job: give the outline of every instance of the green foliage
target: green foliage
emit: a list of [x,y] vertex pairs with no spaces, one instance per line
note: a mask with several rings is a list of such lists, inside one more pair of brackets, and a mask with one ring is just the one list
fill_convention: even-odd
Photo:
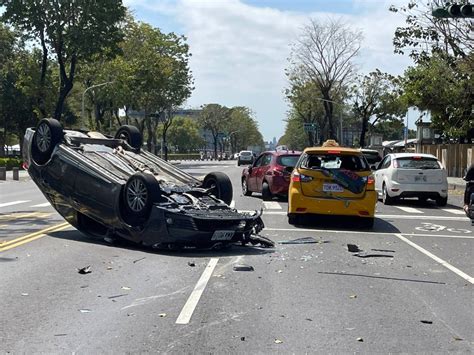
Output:
[[263,147],[263,138],[259,130],[257,121],[252,116],[251,110],[246,107],[238,106],[231,108],[230,117],[224,129],[226,136],[230,142],[232,152],[236,152],[247,149],[250,146],[256,146]]
[[403,139],[403,129],[405,125],[402,119],[396,119],[392,120],[381,121],[375,124],[373,128],[373,132],[382,134],[384,140],[390,141],[395,140],[399,140]]
[[187,153],[203,147],[204,141],[200,134],[198,125],[193,119],[185,117],[174,117],[168,132],[168,140],[169,144],[177,149],[179,153]]
[[22,160],[18,158],[11,158],[13,157],[4,158],[0,157],[0,167],[6,167],[8,171],[15,167],[21,168],[22,166]]
[[313,146],[310,144],[308,144],[307,135],[303,129],[303,124],[304,122],[302,118],[299,114],[293,113],[286,121],[285,134],[278,140],[278,145],[286,145],[289,149],[298,150],[303,150],[307,146]]
[[474,118],[472,112],[472,107],[474,100],[474,61],[474,57],[472,53],[467,59],[458,60],[454,63],[440,55],[435,55],[430,59],[406,70],[403,84],[407,103],[416,107],[421,110],[429,110],[431,114],[431,120],[433,127],[441,130],[451,137],[458,137],[474,126]]

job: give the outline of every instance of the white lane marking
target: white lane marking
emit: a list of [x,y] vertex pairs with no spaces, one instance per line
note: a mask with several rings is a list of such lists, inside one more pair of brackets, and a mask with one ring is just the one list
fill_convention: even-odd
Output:
[[416,214],[423,214],[423,212],[415,208],[402,206],[393,206],[405,212]]
[[472,284],[474,284],[474,278],[468,275],[462,271],[458,269],[444,260],[438,257],[425,249],[406,238],[403,235],[399,234],[395,234],[396,237],[413,247],[419,251],[437,262],[441,265],[445,267]]
[[206,268],[200,278],[178,317],[175,324],[188,324],[194,311],[205,288],[220,258],[211,258]]
[[235,208],[235,199],[234,201],[233,199],[229,205],[230,208]]
[[[376,214],[375,217],[382,219],[406,219],[429,220],[438,220],[461,221],[469,221],[468,217],[435,216],[421,215],[411,216],[413,215],[392,215]],[[263,216],[268,215],[287,215],[287,212],[273,211],[265,211]],[[325,215],[320,215],[323,216]]]
[[19,201],[16,201],[5,203],[0,204],[0,208],[3,207],[11,206],[13,205],[20,204],[24,203],[31,202],[31,200],[23,200]]
[[41,204],[39,204],[31,206],[30,207],[34,208],[38,208],[51,206],[52,205],[48,202]]
[[[306,233],[310,232],[327,233],[334,233],[341,234],[348,233],[353,234],[376,235],[388,235],[392,236],[395,233],[387,232],[376,232],[364,231],[342,230],[318,229],[287,228],[271,228],[265,227],[263,231],[265,232],[269,231],[282,232],[301,232]],[[427,237],[442,238],[465,239],[474,239],[474,236],[454,235],[431,234],[421,233],[401,233],[404,235],[411,237]]]
[[465,215],[465,212],[463,210],[459,209],[454,209],[449,208],[445,209],[442,209],[443,211],[454,214],[459,215]]
[[263,202],[265,210],[274,209],[282,209],[281,205],[277,202],[271,201],[265,201]]

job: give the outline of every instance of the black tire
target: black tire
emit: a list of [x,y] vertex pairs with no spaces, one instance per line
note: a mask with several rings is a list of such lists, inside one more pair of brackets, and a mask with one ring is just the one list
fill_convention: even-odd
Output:
[[237,164],[239,167],[241,165],[240,161],[238,161]]
[[436,202],[437,206],[442,207],[446,206],[447,205],[448,197],[438,197],[437,199],[436,197]]
[[213,172],[208,174],[207,174],[203,181],[202,187],[207,188],[211,188],[211,193],[219,199],[220,199],[227,204],[229,204],[232,202],[233,194],[233,190],[231,181],[227,175],[221,172]]
[[388,193],[387,189],[385,184],[383,184],[382,189],[382,200],[385,206],[386,205],[392,205],[395,199],[395,198],[389,196]]
[[152,175],[139,172],[131,176],[126,183],[123,194],[123,219],[127,222],[133,225],[139,224],[146,220],[150,213],[153,203],[159,201],[161,194],[160,186],[159,183]]
[[292,225],[296,225],[301,224],[301,217],[299,215],[295,214],[288,214],[288,223]]
[[48,119],[42,119],[37,126],[36,130],[34,134],[31,146],[31,150],[32,158],[34,162],[41,165],[44,164],[50,160],[52,153],[54,149],[62,140],[64,134],[63,129],[59,121],[50,118]]
[[142,145],[142,135],[137,127],[136,127],[132,125],[122,125],[117,131],[115,135],[115,138],[125,140],[131,147],[136,149],[140,149]]
[[418,201],[422,204],[427,204],[427,198],[425,197],[418,197]]
[[264,201],[268,201],[272,199],[272,194],[269,187],[268,183],[265,180],[262,184],[262,198]]
[[247,179],[243,177],[241,185],[242,187],[242,192],[244,196],[249,196],[253,193],[250,191],[249,191],[247,183]]

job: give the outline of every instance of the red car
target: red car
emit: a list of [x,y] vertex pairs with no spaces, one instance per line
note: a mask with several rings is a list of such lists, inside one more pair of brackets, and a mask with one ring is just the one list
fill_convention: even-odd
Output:
[[291,173],[301,154],[299,151],[280,150],[276,151],[271,151],[263,152],[255,161],[252,166],[245,168],[242,172],[242,176],[241,180],[242,186],[242,191],[245,196],[249,196],[254,192],[261,192],[263,200],[269,200],[274,196],[287,196]]

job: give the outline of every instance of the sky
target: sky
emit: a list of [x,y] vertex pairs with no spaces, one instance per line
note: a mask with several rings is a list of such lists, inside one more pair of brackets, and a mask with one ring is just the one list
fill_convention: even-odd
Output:
[[336,18],[347,22],[353,29],[362,31],[364,37],[359,55],[355,61],[360,74],[366,74],[376,69],[393,74],[402,74],[412,62],[408,57],[393,53],[392,39],[396,28],[404,25],[404,15],[388,12],[390,5],[407,4],[406,0],[221,0],[124,0],[125,5],[131,10],[137,20],[148,23],[164,32],[172,32],[185,35],[192,55],[190,63],[195,89],[183,107],[196,108],[209,103],[217,103],[228,107],[245,106],[251,108],[265,141],[279,139],[284,133],[286,117],[290,108],[283,91],[290,86],[284,71],[289,67],[288,59],[291,46],[297,39],[303,26],[312,18],[317,19]]

